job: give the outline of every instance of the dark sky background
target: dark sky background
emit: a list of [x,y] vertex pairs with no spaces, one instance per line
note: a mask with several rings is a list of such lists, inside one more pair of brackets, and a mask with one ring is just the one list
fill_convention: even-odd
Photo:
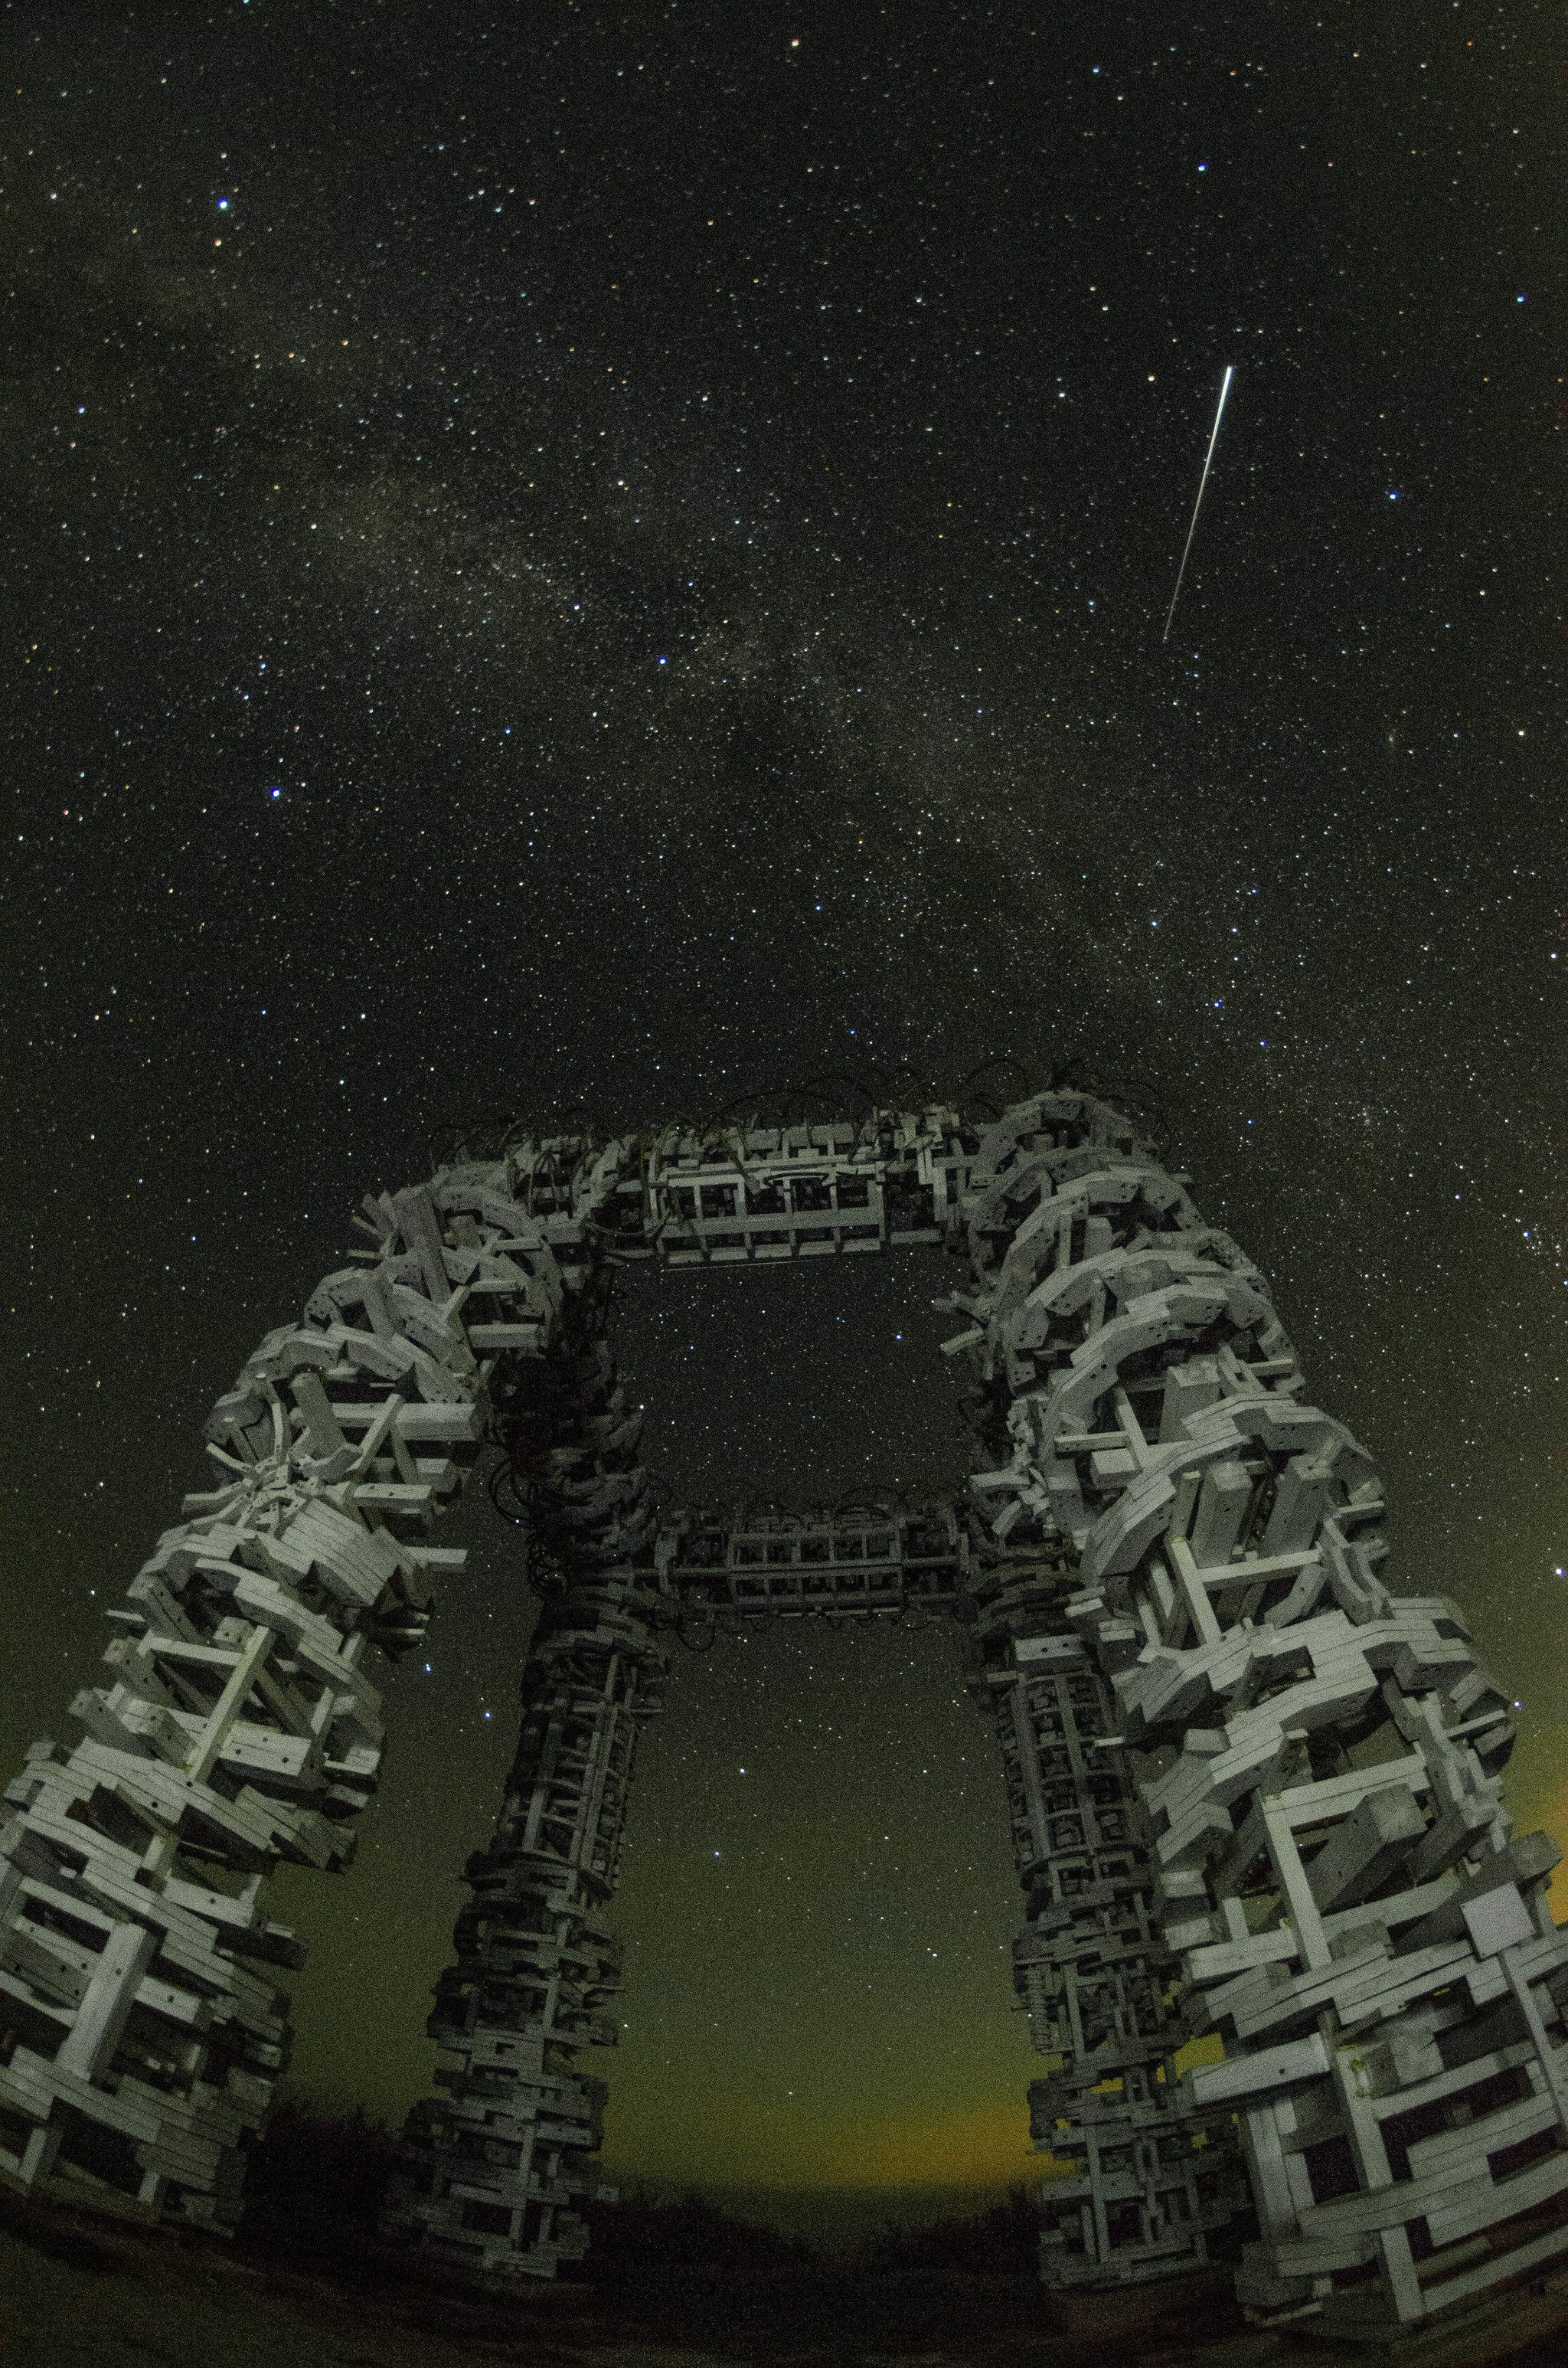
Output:
[[[1157,1085],[1197,1199],[1267,1269],[1322,1405],[1349,1421],[1388,1473],[1394,1577],[1460,1594],[1522,1709],[1516,1815],[1568,1830],[1564,1638],[1562,867],[1551,545],[1562,390],[1547,316],[1564,231],[1550,143],[1556,12],[1540,6],[1278,6],[891,9],[307,5],[33,6],[6,10],[14,69],[3,210],[12,341],[5,389],[6,770],[16,818],[3,928],[9,1061],[5,1773],[91,1677],[113,1601],[197,1477],[199,1420],[257,1339],[344,1258],[359,1193],[427,1173],[426,1129],[449,1111],[589,1111],[621,1127],[839,1068],[955,1077],[1000,1052]],[[1005,1969],[1017,1910],[998,1774],[946,1630],[756,1634],[677,1667],[628,1828],[623,2045],[612,2058],[608,2154],[628,2173],[786,2190],[1001,2185],[1025,2172],[1029,2055]],[[938,1488],[963,1467],[931,1258],[764,1275],[630,1276],[617,1334],[665,1496],[831,1495],[870,1477]],[[478,1494],[458,1517],[475,1551],[419,1658],[391,1676],[388,1775],[349,1875],[279,1882],[313,1957],[295,1986],[301,2087],[392,2117],[427,2086],[426,1998],[508,1761],[529,1608],[505,1530]],[[1161,633],[1225,366],[1236,373],[1173,629]]]

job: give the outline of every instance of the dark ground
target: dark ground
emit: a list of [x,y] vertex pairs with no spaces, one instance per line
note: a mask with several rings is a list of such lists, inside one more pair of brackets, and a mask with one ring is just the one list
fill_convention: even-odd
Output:
[[[1033,2274],[1036,2209],[1021,2194],[977,2217],[887,2236],[838,2257],[730,2217],[701,2200],[597,2205],[591,2266],[506,2301],[477,2299],[440,2278],[417,2278],[374,2243],[374,2217],[391,2141],[366,2123],[325,2123],[278,2115],[252,2167],[246,2218],[234,2242],[45,2207],[0,2194],[0,2356],[7,2368],[460,2368],[458,2363],[528,2362],[530,2368],[1324,2368],[1388,2355],[1318,2343],[1301,2329],[1257,2330],[1244,2324],[1225,2271],[1131,2294],[1049,2295]],[[1568,2355],[1568,2275],[1559,2273],[1402,2352],[1426,2368],[1560,2368]]]

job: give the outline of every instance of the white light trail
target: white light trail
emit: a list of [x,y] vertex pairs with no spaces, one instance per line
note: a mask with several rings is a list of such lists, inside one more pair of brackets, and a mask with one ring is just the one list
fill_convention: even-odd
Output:
[[1208,481],[1219,433],[1221,416],[1233,373],[1233,366],[1227,365],[1225,371],[1212,429],[1170,606],[1168,609],[1162,640],[1168,640],[1175,608],[1178,598],[1200,506]]

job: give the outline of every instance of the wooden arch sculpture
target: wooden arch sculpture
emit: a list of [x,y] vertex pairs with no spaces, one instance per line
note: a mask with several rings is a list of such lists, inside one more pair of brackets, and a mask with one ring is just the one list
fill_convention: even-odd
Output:
[[[861,1123],[529,1142],[365,1205],[369,1245],[258,1349],[206,1427],[221,1485],[191,1498],[130,1587],[102,1681],[72,1704],[86,1739],[32,1748],[0,1832],[0,2180],[19,2191],[229,2229],[289,2039],[267,1968],[301,1961],[263,1899],[273,1865],[346,1863],[382,1749],[369,1649],[397,1656],[423,1634],[430,1585],[463,1562],[430,1532],[488,1438],[506,1440],[549,1582],[523,1676],[521,1739],[493,1838],[464,1870],[471,1891],[428,2028],[448,2054],[443,2093],[409,2114],[387,2233],[494,2286],[583,2253],[605,2091],[572,2068],[577,2045],[613,2041],[618,1948],[606,1923],[638,1729],[653,1707],[679,1621],[949,1608],[964,1625],[971,1690],[996,1729],[1026,1911],[1014,1967],[1045,2070],[1028,2089],[1035,2142],[1072,2170],[1045,2183],[1047,2282],[1105,2283],[1183,2273],[1209,2259],[1214,2233],[1244,2214],[1238,2292],[1254,2316],[1413,2323],[1568,2250],[1568,1946],[1545,1901],[1556,1846],[1513,1831],[1500,1794],[1511,1707],[1477,1663],[1453,1603],[1387,1591],[1378,1473],[1343,1425],[1313,1406],[1262,1276],[1115,1110],[1084,1093],[1048,1091],[978,1125],[950,1109],[877,1112]],[[611,1263],[639,1257],[675,1266],[874,1253],[906,1243],[943,1244],[967,1269],[953,1297],[977,1450],[965,1501],[788,1517],[656,1512],[604,1332]],[[1177,2076],[1182,2044],[1217,2031],[1225,2059]]]

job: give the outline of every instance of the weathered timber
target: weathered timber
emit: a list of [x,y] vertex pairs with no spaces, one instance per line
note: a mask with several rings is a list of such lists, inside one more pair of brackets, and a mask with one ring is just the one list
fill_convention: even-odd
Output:
[[[501,1445],[520,1493],[541,1610],[523,1675],[519,1748],[427,2027],[445,2053],[440,2095],[409,2114],[386,2234],[493,2287],[544,2274],[585,2248],[580,2203],[596,2192],[603,2087],[573,2070],[576,2046],[613,2042],[620,1952],[607,1922],[638,1734],[659,1704],[671,1631],[782,1616],[855,1622],[944,1610],[963,1623],[971,1692],[995,1732],[1025,1908],[1013,1971],[1046,2072],[1028,2091],[1035,2144],[1056,2159],[1041,2273],[1053,2283],[1113,2284],[1190,2271],[1241,2210],[1256,2216],[1237,2283],[1255,2317],[1410,2325],[1568,2250],[1568,1944],[1545,1905],[1555,1845],[1512,1830],[1500,1787],[1513,1726],[1451,1601],[1387,1590],[1381,1482],[1345,1426],[1315,1407],[1263,1277],[1116,1110],[1083,1093],[1028,1098],[983,1128],[940,1108],[846,1123],[530,1141],[365,1203],[369,1248],[261,1345],[207,1426],[219,1486],[191,1499],[128,1590],[103,1682],[75,1698],[84,1741],[34,1747],[0,1836],[0,2180],[25,2191],[226,2228],[290,2039],[267,1968],[300,1963],[299,1943],[266,1915],[266,1875],[281,1861],[341,1869],[375,1782],[383,1733],[366,1652],[399,1655],[424,1633],[431,1581],[462,1566],[429,1532],[486,1442]],[[611,1268],[629,1258],[681,1267],[875,1252],[933,1243],[967,1263],[948,1353],[969,1363],[975,1465],[960,1502],[656,1510],[605,1336]],[[1184,2043],[1218,2034],[1224,2060],[1180,2070]]]

